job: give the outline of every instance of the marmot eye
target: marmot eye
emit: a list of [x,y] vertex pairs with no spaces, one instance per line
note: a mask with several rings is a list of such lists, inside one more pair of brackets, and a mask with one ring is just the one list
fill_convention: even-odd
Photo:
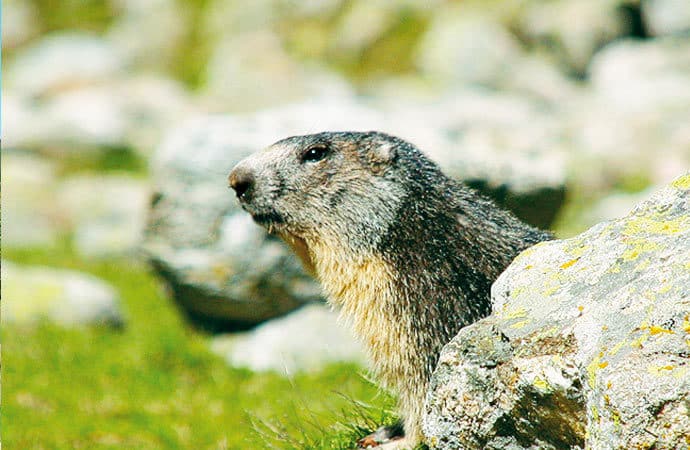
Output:
[[302,162],[316,162],[321,160],[327,155],[328,151],[328,147],[324,145],[316,145],[311,147],[304,152],[301,158]]

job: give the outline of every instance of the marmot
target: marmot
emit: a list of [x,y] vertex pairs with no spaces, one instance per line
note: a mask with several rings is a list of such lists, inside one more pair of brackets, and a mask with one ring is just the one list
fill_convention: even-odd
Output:
[[[228,179],[243,207],[257,223],[283,238],[302,260],[306,268],[321,282],[330,303],[338,308],[365,346],[375,375],[384,386],[397,394],[406,437],[390,443],[393,448],[412,448],[422,440],[421,423],[427,387],[441,350],[462,328],[490,314],[490,285],[522,249],[553,237],[548,233],[531,227],[469,188],[445,175],[438,166],[413,145],[399,138],[379,132],[325,132],[286,138],[243,160],[232,171]],[[391,438],[384,433],[371,435],[364,445],[372,444],[372,436]]]

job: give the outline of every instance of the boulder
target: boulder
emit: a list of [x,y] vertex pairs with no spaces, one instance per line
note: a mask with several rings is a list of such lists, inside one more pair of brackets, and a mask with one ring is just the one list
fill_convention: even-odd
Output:
[[55,203],[53,194],[57,186],[56,169],[54,162],[42,157],[5,150],[2,153],[2,246],[14,248],[48,247],[57,243],[58,239],[67,229],[66,219]]
[[71,270],[57,269],[47,267],[18,265],[3,259],[1,263],[2,277],[2,322],[25,325],[45,321],[67,327],[87,325],[102,325],[121,327],[124,323],[124,318],[119,306],[119,297],[115,289],[106,282],[91,275]]
[[18,52],[10,62],[3,74],[3,84],[23,94],[34,96],[40,96],[111,79],[123,73],[124,69],[124,61],[115,47],[103,39],[86,33],[70,32],[56,32],[45,36]]
[[256,371],[273,371],[286,375],[290,375],[302,371],[313,372],[322,369],[327,365],[338,362],[356,362],[361,363],[366,360],[360,344],[355,339],[350,330],[338,322],[338,314],[320,303],[304,306],[284,317],[273,320],[259,326],[249,332],[237,335],[224,335],[214,338],[211,345],[213,351],[221,355],[232,367],[244,367]]
[[571,239],[542,243],[521,253],[492,286],[493,314],[462,330],[443,350],[428,393],[423,430],[433,448],[545,449],[574,448],[688,448],[690,432],[690,314],[690,174],[686,174],[659,191],[624,218],[600,224]]
[[690,118],[690,39],[668,37],[642,41],[626,39],[610,44],[595,56],[589,69],[591,82],[582,96],[567,107],[560,118],[567,131],[564,140],[571,147],[569,164],[578,184],[592,187],[592,191],[608,190],[620,184],[623,179],[632,177],[648,179],[652,184],[665,184],[676,175],[690,166],[690,128],[686,125]]
[[32,154],[9,150],[2,153],[3,187],[2,245],[11,248],[32,248],[52,246],[71,233],[76,251],[86,257],[133,256],[138,249],[145,222],[149,196],[149,187],[143,179],[125,175],[74,175],[60,180],[57,176],[59,170],[52,160]]
[[[330,102],[320,101],[308,102],[262,111],[251,115],[203,117],[193,120],[170,135],[155,155],[152,163],[155,191],[145,236],[144,248],[154,266],[170,284],[175,300],[194,322],[212,329],[234,329],[253,325],[288,312],[305,303],[320,300],[320,288],[302,269],[298,261],[281,241],[267,234],[241,209],[232,192],[227,187],[227,175],[235,164],[249,154],[287,136],[326,130],[382,130],[410,139],[450,172],[502,194],[507,203],[518,198],[529,198],[524,210],[536,207],[536,218],[552,218],[560,205],[563,192],[563,168],[556,156],[543,154],[529,145],[539,140],[538,133],[524,140],[524,146],[513,152],[501,148],[513,127],[500,128],[499,120],[511,121],[510,115],[530,112],[522,103],[505,102],[503,110],[490,112],[492,105],[486,98],[465,103],[475,111],[459,108],[450,115],[459,121],[473,119],[479,121],[482,114],[498,131],[488,131],[485,146],[474,151],[450,140],[448,136],[466,136],[463,131],[447,132],[443,125],[449,118],[439,111],[426,122],[419,120],[430,108],[417,110],[406,105],[402,110],[376,108],[356,100]],[[520,176],[531,172],[530,178]],[[493,105],[502,104],[499,99]]]
[[550,1],[530,0],[522,3],[521,8],[513,19],[512,27],[525,43],[539,51],[548,53],[559,62],[564,70],[580,75],[584,74],[593,55],[606,44],[633,31],[633,24],[625,13],[625,8],[630,2],[626,0],[558,0]]
[[655,36],[686,33],[690,32],[690,3],[685,0],[641,0],[641,11],[646,30],[650,35]]
[[300,63],[288,54],[278,36],[274,33],[267,30],[262,30],[231,35],[217,44],[211,56],[205,72],[202,95],[209,108],[230,112],[246,112],[282,104],[286,104],[314,97],[331,97],[348,96],[352,94],[352,89],[345,79],[326,68]]
[[66,214],[73,232],[73,241],[76,251],[81,255],[88,258],[102,258],[122,256],[133,256],[138,249],[143,231],[150,194],[149,188],[144,180],[129,176],[112,174],[107,176],[79,175],[70,177],[61,182],[57,192],[57,202],[61,211]]
[[[105,34],[107,41],[117,48],[128,66],[151,71],[159,71],[170,70],[171,62],[175,61],[189,36],[192,20],[190,12],[187,8],[182,8],[173,0],[113,0],[118,12]],[[158,30],[154,33],[147,33],[146,39],[142,39],[141,30]]]
[[436,14],[427,31],[422,37],[417,50],[416,64],[421,72],[432,78],[458,84],[470,84],[496,86],[516,66],[523,55],[520,44],[496,18],[482,11],[475,11],[462,5],[446,6],[441,13]]
[[195,106],[190,96],[181,84],[170,79],[162,77],[144,75],[131,77],[85,86],[76,86],[44,96],[39,101],[12,89],[3,92],[3,116],[9,119],[5,141],[7,148],[34,150],[60,157],[67,155],[82,157],[97,156],[108,150],[134,149],[145,156],[150,154],[163,133],[172,123],[177,123],[193,111]]
[[690,63],[690,39],[679,37],[669,37],[643,41],[627,39],[618,41],[607,46],[593,59],[589,70],[589,74],[594,92],[604,101],[624,113],[639,114],[658,109],[676,111],[686,110],[690,100],[690,71],[687,67]]

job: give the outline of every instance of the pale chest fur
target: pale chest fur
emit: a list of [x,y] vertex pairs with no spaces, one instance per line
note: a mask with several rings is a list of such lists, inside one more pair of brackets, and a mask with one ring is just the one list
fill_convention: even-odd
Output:
[[352,328],[365,347],[372,363],[372,368],[385,386],[399,391],[402,383],[409,380],[411,367],[410,357],[416,353],[412,347],[413,337],[404,330],[409,330],[409,326],[394,317],[395,303],[400,301],[395,295],[394,273],[390,265],[378,257],[372,256],[354,258],[350,255],[339,253],[336,246],[313,242],[310,246],[316,274],[321,282],[330,302],[341,312],[341,316]]

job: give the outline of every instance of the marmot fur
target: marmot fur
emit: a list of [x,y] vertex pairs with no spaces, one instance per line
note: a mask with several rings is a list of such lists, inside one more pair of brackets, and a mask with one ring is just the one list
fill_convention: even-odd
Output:
[[283,238],[302,260],[306,268],[320,280],[331,304],[337,307],[365,345],[375,375],[382,384],[398,395],[400,412],[404,422],[405,439],[397,442],[396,448],[412,448],[422,440],[421,423],[427,387],[441,350],[461,329],[490,313],[490,286],[520,251],[538,242],[550,239],[551,235],[527,225],[467,187],[443,174],[439,167],[407,141],[379,132],[324,132],[319,134],[289,137],[242,161],[233,169],[229,179],[244,209],[252,215],[255,221]]

